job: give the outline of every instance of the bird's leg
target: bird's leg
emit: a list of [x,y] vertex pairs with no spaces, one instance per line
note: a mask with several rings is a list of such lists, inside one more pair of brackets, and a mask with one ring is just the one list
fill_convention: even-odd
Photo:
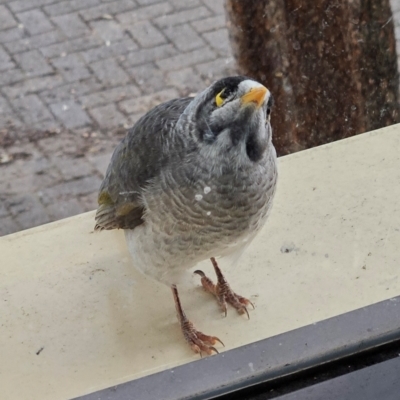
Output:
[[223,342],[218,338],[213,336],[209,336],[201,332],[196,330],[192,322],[188,320],[183,310],[176,285],[172,285],[171,288],[173,295],[178,319],[180,323],[182,332],[185,339],[191,348],[195,353],[200,353],[201,357],[203,352],[209,355],[213,352],[218,353],[217,349],[212,346],[219,342],[224,346]]
[[235,293],[231,288],[229,284],[226,280],[219,267],[214,257],[210,258],[217,276],[217,284],[214,284],[211,279],[206,276],[203,271],[198,270],[194,272],[201,276],[201,283],[205,290],[215,295],[220,306],[226,317],[227,313],[227,303],[231,304],[238,312],[240,314],[246,313],[249,319],[249,314],[247,308],[248,305],[250,305],[254,308],[253,303],[249,300]]

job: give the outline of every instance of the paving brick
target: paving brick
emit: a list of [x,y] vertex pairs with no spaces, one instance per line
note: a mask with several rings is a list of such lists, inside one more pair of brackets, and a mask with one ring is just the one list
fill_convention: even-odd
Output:
[[19,81],[24,80],[25,76],[24,72],[19,69],[10,69],[12,70],[7,70],[2,72],[0,75],[0,86],[12,84]]
[[44,13],[39,9],[35,9],[27,11],[17,14],[17,17],[24,27],[29,33],[30,35],[34,35],[46,32],[53,30],[53,26]]
[[68,181],[71,180],[93,175],[94,169],[92,165],[84,158],[80,159],[78,164],[75,159],[64,157],[54,157],[52,161],[56,165],[62,176],[64,180]]
[[96,108],[90,109],[90,113],[94,119],[101,128],[111,129],[116,128],[123,125],[126,121],[126,117],[117,110],[115,104],[109,104],[107,105]]
[[50,105],[51,110],[56,117],[59,118],[66,127],[71,129],[87,125],[92,123],[90,118],[80,105],[75,102],[71,101],[66,101],[61,103],[51,104]]
[[7,101],[4,97],[0,96],[0,116],[5,114],[10,113],[12,112],[10,107]]
[[200,62],[208,61],[216,58],[216,53],[207,47],[205,47],[187,53],[183,53],[169,58],[158,61],[156,61],[156,65],[162,70],[176,70],[185,67],[194,65]]
[[39,92],[45,89],[50,90],[54,88],[63,84],[64,80],[60,75],[52,75],[48,76],[40,77],[36,78],[26,79],[11,86],[5,87],[4,86],[3,91],[7,96],[11,100],[15,98],[29,94]]
[[17,232],[21,230],[21,228],[13,218],[9,216],[5,217],[2,217],[0,221],[0,236],[4,236],[13,233]]
[[166,79],[166,83],[171,86],[178,89],[182,97],[187,96],[191,93],[195,93],[204,89],[206,85],[199,76],[194,72],[193,68],[186,68],[176,71],[172,71],[168,73]]
[[136,97],[140,97],[140,90],[136,86],[132,85],[125,85],[118,87],[114,88],[105,90],[100,92],[92,93],[88,95],[81,97],[81,101],[83,105],[87,108],[92,108],[97,106],[104,105],[110,103],[115,103],[127,98]]
[[26,35],[25,34],[24,30],[18,27],[2,31],[1,29],[0,32],[0,42],[4,44],[4,43],[17,40],[22,38]]
[[211,10],[216,14],[224,14],[224,2],[221,0],[202,0],[203,3]]
[[152,25],[150,21],[142,21],[134,23],[131,27],[127,28],[131,33],[133,38],[138,42],[141,47],[153,47],[167,42],[167,41],[163,34],[156,28]]
[[90,65],[91,68],[94,72],[96,76],[100,79],[103,84],[113,86],[118,85],[129,82],[130,78],[124,71],[117,63],[114,59],[105,60],[99,61]]
[[126,55],[125,59],[122,63],[125,68],[127,67],[134,66],[151,62],[155,60],[161,60],[177,54],[179,54],[172,44],[167,44],[163,45],[149,49],[143,49],[136,51],[130,53]]
[[206,84],[210,84],[212,82],[227,76],[239,74],[237,68],[233,58],[219,58],[210,62],[202,63],[198,64],[194,67],[198,74],[205,80]]
[[67,56],[51,60],[53,64],[58,71],[60,71],[66,81],[70,82],[84,79],[90,77],[91,75],[90,71],[87,68],[85,64],[77,54],[69,54]]
[[135,2],[131,0],[119,0],[111,2],[102,4],[96,7],[88,8],[90,9],[85,9],[85,11],[81,13],[82,18],[87,21],[89,21],[101,18],[104,15],[111,15],[131,10],[137,7],[136,6]]
[[40,96],[46,104],[58,103],[77,99],[82,96],[88,93],[96,92],[102,89],[103,85],[93,76],[89,78],[82,81],[76,82],[72,82],[68,84],[57,87],[56,88],[41,92]]
[[174,7],[175,10],[179,10],[188,9],[196,7],[203,5],[202,4],[200,0],[169,0],[170,4]]
[[79,51],[82,51],[98,47],[103,45],[103,41],[99,38],[94,36],[85,36],[85,37],[74,39],[53,45],[48,46],[40,48],[41,53],[48,58],[53,58]]
[[158,91],[165,86],[164,73],[157,68],[153,63],[149,63],[132,68],[127,70],[128,72],[142,90],[143,94],[147,95]]
[[184,51],[188,51],[193,50],[200,47],[204,47],[205,43],[193,28],[188,24],[179,25],[171,27],[167,27],[164,31],[166,35],[175,45],[179,50]]
[[162,2],[164,0],[136,0],[136,1],[139,5],[144,6],[156,3]]
[[109,45],[105,44],[96,48],[80,53],[86,61],[88,63],[121,55],[127,55],[133,51],[137,50],[138,46],[134,43],[132,39],[125,39],[118,42],[111,42]]
[[186,10],[168,15],[164,15],[160,17],[155,19],[154,21],[159,27],[163,27],[174,26],[180,24],[186,23],[197,19],[205,17],[210,17],[211,13],[206,7],[202,6],[194,9]]
[[90,176],[66,182],[61,183],[48,188],[43,189],[40,194],[42,203],[47,206],[63,198],[71,199],[72,198],[76,199],[81,196],[91,193],[97,193],[101,183],[101,179],[96,176]]
[[55,4],[44,7],[45,12],[49,15],[53,16],[71,13],[78,10],[83,9],[94,6],[101,2],[98,0],[68,0],[66,1],[62,1]]
[[132,11],[117,15],[116,17],[123,25],[130,26],[134,23],[143,20],[147,20],[167,14],[173,10],[172,6],[168,2],[164,1],[164,2],[159,3],[145,7],[139,8]]
[[21,65],[22,69],[26,72],[28,76],[35,76],[44,75],[52,72],[53,71],[41,54],[37,50],[34,50],[22,53],[19,53],[14,56],[15,60]]
[[80,205],[81,203],[84,208],[85,212],[95,210],[97,207],[97,199],[98,189],[84,196],[79,196],[79,199]]
[[[52,31],[30,37],[26,37],[16,40],[9,42],[3,44],[11,54],[18,53],[50,45],[54,43],[58,43],[65,40],[65,36],[57,30]],[[56,45],[59,47],[60,45]]]
[[32,0],[26,1],[28,0],[19,0],[8,3],[8,5],[12,11],[16,13],[19,12],[31,9],[33,9],[56,2],[58,0]]
[[101,154],[93,156],[89,156],[88,159],[91,164],[92,164],[103,178],[106,172],[106,171],[111,159],[111,154],[109,153],[105,153],[107,154]]
[[3,49],[1,45],[0,46],[0,71],[3,71],[7,69],[11,69],[11,68],[15,67],[15,64],[11,59],[8,53]]
[[17,22],[14,18],[10,11],[3,5],[0,5],[0,30],[3,30],[11,28],[17,26]]
[[217,15],[219,16],[215,16],[195,21],[191,22],[191,24],[197,32],[201,33],[217,29],[226,27],[226,19],[224,15]]
[[90,25],[94,32],[96,34],[103,39],[104,42],[110,41],[111,42],[118,41],[124,39],[127,35],[125,31],[120,24],[112,20],[102,20],[98,21],[94,21],[90,23]]
[[90,34],[90,31],[86,24],[84,23],[77,13],[68,14],[59,16],[52,17],[53,22],[57,24],[64,34],[69,38],[74,38]]
[[230,44],[229,39],[228,32],[226,28],[221,29],[210,32],[204,33],[203,36],[212,47],[222,56],[227,56],[231,54]]
[[52,120],[53,118],[51,114],[47,108],[42,102],[38,96],[33,94],[22,97],[14,99],[13,105],[16,110],[21,116],[23,120],[26,124],[31,124],[39,122],[46,120]]
[[161,103],[175,98],[180,97],[177,89],[166,89],[150,95],[144,96],[140,98],[127,100],[120,103],[120,108],[128,114],[143,114],[145,113],[157,105]]
[[85,212],[84,206],[76,199],[70,198],[71,199],[66,199],[62,201],[58,201],[54,203],[50,203],[47,207],[47,210],[52,220],[57,220],[69,217]]

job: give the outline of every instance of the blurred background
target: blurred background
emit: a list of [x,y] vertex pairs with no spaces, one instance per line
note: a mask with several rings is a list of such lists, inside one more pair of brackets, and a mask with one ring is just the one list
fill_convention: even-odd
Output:
[[138,118],[157,104],[175,97],[193,95],[219,78],[240,72],[258,79],[269,88],[277,99],[272,121],[278,154],[282,155],[392,124],[398,122],[399,90],[397,53],[400,48],[400,0],[385,0],[337,2],[321,1],[310,11],[300,1],[190,0],[0,0],[0,236],[97,208],[97,192],[114,147]]

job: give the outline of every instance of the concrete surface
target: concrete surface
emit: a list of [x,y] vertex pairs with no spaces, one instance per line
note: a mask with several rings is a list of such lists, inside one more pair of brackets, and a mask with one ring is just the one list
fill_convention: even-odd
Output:
[[[186,283],[180,287],[181,299],[187,315],[203,332],[220,337],[226,347],[217,346],[221,352],[303,326],[398,295],[400,291],[399,267],[400,253],[400,227],[398,218],[400,189],[400,124],[394,126],[285,157],[279,159],[280,179],[274,205],[268,223],[249,247],[236,267],[232,268],[222,261],[221,266],[235,291],[250,298],[255,304],[255,310],[250,310],[250,321],[229,308],[227,318],[223,318],[215,300],[201,288],[197,275],[189,274]],[[0,274],[1,355],[0,372],[1,398],[5,400],[59,400],[74,397],[154,372],[198,359],[183,340],[175,314],[174,304],[169,288],[148,279],[134,268],[134,262],[129,256],[122,231],[93,232],[93,212],[84,214],[0,238],[1,269]],[[212,264],[207,262],[200,267],[212,276]]]

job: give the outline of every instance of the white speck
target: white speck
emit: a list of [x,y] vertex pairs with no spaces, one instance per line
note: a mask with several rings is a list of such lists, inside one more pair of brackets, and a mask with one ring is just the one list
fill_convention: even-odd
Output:
[[208,194],[211,190],[211,188],[207,186],[204,188],[204,194]]
[[68,106],[64,104],[62,107],[63,111],[69,110],[68,109],[69,107]]
[[210,216],[211,214],[211,212],[209,210],[206,214],[208,215],[206,216]]
[[200,194],[196,194],[195,196],[195,200],[197,201],[201,201],[203,198],[204,197]]
[[253,363],[251,362],[248,364],[251,371],[251,372],[255,372]]
[[24,25],[22,24],[18,24],[18,28],[20,29],[24,29]]
[[111,43],[108,39],[105,43],[108,48],[111,44]]
[[248,241],[250,239],[247,237],[242,240],[244,243]]
[[60,57],[66,57],[67,53],[66,52],[62,52],[60,55]]

